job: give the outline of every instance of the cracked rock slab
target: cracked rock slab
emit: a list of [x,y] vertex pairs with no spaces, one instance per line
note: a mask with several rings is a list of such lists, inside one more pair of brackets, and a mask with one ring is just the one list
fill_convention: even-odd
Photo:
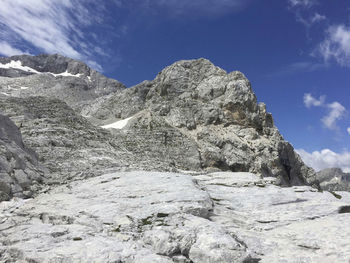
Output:
[[233,258],[241,263],[248,255],[244,246],[238,242],[222,227],[208,220],[212,207],[212,201],[207,192],[202,190],[191,176],[171,173],[140,172],[109,174],[65,185],[26,201],[18,199],[0,203],[0,261],[13,262],[231,262]]

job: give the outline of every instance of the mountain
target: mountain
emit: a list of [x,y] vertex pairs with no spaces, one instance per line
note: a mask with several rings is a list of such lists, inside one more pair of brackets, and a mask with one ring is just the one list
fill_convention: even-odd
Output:
[[7,58],[0,58],[0,76],[2,76],[0,83],[1,88],[0,97],[12,96],[26,98],[32,96],[42,96],[60,99],[66,102],[74,109],[79,110],[82,106],[99,97],[104,96],[125,88],[123,84],[115,80],[107,78],[98,72],[91,69],[84,63],[57,54],[55,55],[47,55],[31,56],[27,55],[15,56]]
[[[43,162],[48,169],[60,172],[63,165],[54,165],[55,156],[60,156],[59,163],[73,162],[68,153],[74,147],[84,152],[86,159],[96,160],[96,151],[92,138],[82,146],[78,140],[71,140],[72,136],[68,136],[70,142],[65,145],[65,133],[76,133],[77,127],[67,127],[65,117],[70,116],[74,119],[76,114],[86,117],[93,124],[102,126],[128,118],[127,125],[120,130],[115,130],[105,137],[104,141],[118,141],[113,149],[104,153],[98,152],[99,159],[111,159],[112,152],[121,147],[141,161],[137,162],[123,161],[125,156],[119,153],[113,157],[112,166],[116,167],[125,166],[125,162],[134,168],[145,169],[166,171],[187,170],[196,171],[212,169],[242,172],[254,172],[266,177],[277,177],[280,184],[286,185],[317,184],[314,171],[305,166],[290,144],[284,140],[274,125],[271,114],[267,113],[264,103],[258,104],[248,79],[241,73],[237,71],[228,74],[207,60],[203,59],[176,62],[159,73],[153,81],[147,81],[127,89],[121,83],[106,78],[88,68],[85,64],[57,55],[43,55],[38,57],[22,56],[12,57],[2,61],[3,68],[7,65],[5,77],[1,78],[1,91],[4,95],[0,108],[4,113],[15,119],[21,118],[22,127],[29,127],[30,132],[24,134],[24,140],[39,153],[43,151],[43,145],[33,143],[39,136],[32,132],[33,126],[27,123],[28,119],[40,119],[44,126],[57,126],[53,136],[44,129],[44,136],[63,143],[50,146],[49,156]],[[68,106],[73,108],[75,112],[61,108],[54,110],[50,109],[51,102],[46,99],[27,98],[40,95],[51,99],[55,98],[64,101]],[[81,173],[88,173],[96,167],[91,162],[79,162],[78,166]],[[24,74],[32,74],[24,77],[7,78],[13,70],[21,74],[18,63],[27,70]],[[96,127],[85,123],[81,130],[90,134]],[[55,76],[60,72],[68,72],[69,76]],[[51,111],[48,117],[44,115],[47,110]],[[22,106],[33,100],[26,108]],[[62,133],[62,125],[67,129]],[[105,133],[98,131],[99,136]],[[67,176],[75,178],[75,174]],[[58,148],[61,153],[55,153]],[[91,82],[87,80],[91,75]],[[66,177],[67,173],[61,176]]]
[[319,190],[330,177],[332,173],[321,174],[306,166],[288,142],[284,140],[263,103],[258,103],[248,79],[239,70],[228,73],[204,59],[178,61],[162,70],[154,79],[128,88],[118,81],[107,78],[81,62],[58,55],[22,56],[0,58],[0,203],[0,262],[126,262],[171,262],[184,263],[243,262],[347,262],[350,258],[349,230],[345,226],[350,219],[350,193],[336,190],[332,192]]
[[316,174],[317,178],[320,183],[320,187],[324,190],[333,191],[350,191],[350,173],[345,173],[339,168],[328,168],[320,171]]

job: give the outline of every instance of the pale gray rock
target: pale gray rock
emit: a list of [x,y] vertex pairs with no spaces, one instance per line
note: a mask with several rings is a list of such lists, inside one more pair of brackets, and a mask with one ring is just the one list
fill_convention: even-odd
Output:
[[0,203],[0,261],[9,262],[176,262],[196,263],[211,262],[347,262],[350,258],[349,230],[345,226],[350,219],[349,198],[344,194],[341,200],[328,192],[320,192],[308,186],[280,187],[273,184],[276,178],[263,178],[250,173],[219,172],[210,174],[187,175],[174,173],[144,172],[119,172],[74,182],[58,187],[29,200],[14,199]]
[[345,173],[339,168],[328,168],[317,172],[317,178],[320,183],[320,185],[321,189],[331,191],[350,191],[350,173]]
[[0,203],[0,260],[8,262],[63,262],[178,262],[182,260],[186,262],[243,262],[248,256],[247,249],[222,227],[208,220],[213,204],[208,193],[200,189],[191,176],[179,174],[163,173],[131,172],[133,173],[118,173],[105,175],[59,187],[32,200],[15,200]]
[[194,176],[200,185],[208,192],[214,202],[214,208],[211,221],[219,224],[232,233],[248,247],[252,257],[264,262],[347,262],[350,258],[350,243],[348,238],[349,230],[343,226],[350,218],[350,200],[345,192],[338,192],[345,195],[340,199],[328,192],[319,192],[315,189],[308,186],[296,186],[288,188],[282,188],[271,184],[273,178],[261,178],[255,175],[247,173],[226,173],[220,172],[211,174]]
[[43,180],[43,175],[44,173],[38,165],[37,157],[35,153],[24,145],[20,131],[16,125],[6,116],[0,114],[0,202],[4,200],[8,200],[14,196],[27,198],[32,196],[34,192],[38,190]]
[[[271,114],[266,111],[266,107],[263,103],[259,104],[248,80],[241,72],[236,71],[229,73],[213,65],[210,61],[203,59],[179,61],[161,71],[153,81],[145,81],[136,86],[117,93],[99,99],[82,110],[85,116],[89,117],[92,122],[99,125],[108,124],[116,120],[125,119],[145,110],[151,112],[153,116],[161,116],[168,125],[178,130],[186,137],[197,144],[200,166],[204,169],[216,169],[243,172],[251,172],[258,173],[266,177],[274,176],[278,179],[278,183],[285,185],[296,185],[309,184],[317,186],[315,172],[304,164],[291,145],[283,139],[278,130],[274,125]],[[143,132],[150,133],[150,128],[144,127]],[[197,165],[188,170],[198,170]],[[131,126],[124,129],[132,130]]]
[[131,129],[125,130],[107,130],[95,126],[79,115],[65,103],[59,100],[42,97],[19,98],[10,97],[0,100],[0,109],[14,121],[21,129],[25,144],[37,152],[41,164],[47,168],[46,183],[51,184],[61,184],[69,181],[101,175],[112,171],[141,170],[172,171],[177,169],[188,170],[195,169],[200,171],[200,158],[196,143],[185,136],[177,129],[167,124],[164,118],[146,111],[140,113],[131,120],[128,125]]

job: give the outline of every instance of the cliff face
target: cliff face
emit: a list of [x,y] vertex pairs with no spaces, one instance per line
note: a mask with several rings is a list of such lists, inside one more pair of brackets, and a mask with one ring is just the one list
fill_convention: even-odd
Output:
[[[146,113],[154,118],[161,118],[165,123],[181,132],[183,136],[195,142],[199,155],[200,167],[204,169],[215,168],[222,170],[239,171],[259,173],[263,176],[273,176],[278,178],[280,183],[287,185],[303,184],[305,183],[314,184],[316,180],[314,171],[305,166],[290,144],[284,140],[273,123],[273,119],[263,103],[258,103],[249,81],[242,73],[237,71],[228,73],[204,59],[181,61],[177,62],[161,71],[153,81],[146,81],[136,86],[122,91],[99,100],[83,110],[85,116],[90,116],[95,123],[108,123],[115,119],[123,119],[134,116],[140,116],[129,120],[133,125],[127,126],[125,130],[140,130],[145,133],[149,132],[151,125],[139,125],[134,123],[139,121],[141,115]],[[184,167],[179,165],[180,169],[196,170],[196,167]],[[177,166],[177,161],[174,157],[175,166]]]
[[[54,134],[42,129],[43,136],[60,142],[68,140],[70,145],[57,143],[50,146],[53,152],[62,151],[66,153],[75,147],[85,152],[91,152],[92,147],[71,135],[76,133],[77,127],[66,125],[65,117],[79,118],[86,117],[93,125],[87,123],[80,127],[86,134],[98,134],[93,138],[102,137],[101,145],[113,140],[113,146],[100,147],[110,149],[108,154],[101,149],[100,157],[105,160],[111,159],[110,152],[117,152],[107,166],[165,171],[188,170],[194,171],[207,170],[220,170],[240,172],[254,172],[266,177],[277,177],[280,184],[286,185],[317,184],[314,171],[305,166],[290,144],[284,140],[273,123],[273,119],[263,103],[258,103],[249,81],[243,74],[237,71],[229,73],[213,65],[210,61],[203,59],[176,62],[159,73],[153,81],[146,81],[127,89],[120,83],[106,78],[90,69],[83,63],[56,55],[46,56],[35,57],[25,56],[14,57],[1,60],[2,68],[7,70],[0,79],[0,88],[3,99],[0,108],[13,118],[22,118],[22,124],[26,127],[29,120],[40,119],[40,125],[35,128],[31,124],[23,138],[39,152],[43,152],[43,145],[30,143],[38,138],[38,134],[28,131],[45,126],[56,127]],[[73,158],[67,154],[44,154],[44,164],[51,170],[61,171],[58,164],[52,168],[53,163],[72,162]],[[128,118],[125,126],[118,130],[114,129],[110,134],[97,129],[94,125],[102,126]],[[68,104],[59,106],[45,98],[35,100],[29,97],[38,95],[62,100]],[[79,170],[89,173],[95,174],[90,162],[79,162]],[[59,107],[54,111],[50,109],[50,103]],[[87,154],[85,159],[97,159],[91,154]],[[66,127],[68,133],[61,131],[62,124]],[[27,105],[27,108],[8,105]],[[55,156],[60,156],[59,162],[55,162]],[[75,111],[65,110],[71,106]],[[41,114],[27,114],[34,111]],[[50,117],[44,115],[50,110]],[[86,138],[94,144],[95,140]],[[17,71],[16,76],[11,71]],[[63,177],[67,177],[65,171]]]
[[6,116],[0,114],[0,201],[8,200],[13,197],[20,197],[27,198],[32,196],[34,192],[38,190],[43,178],[44,173],[39,167],[36,154],[24,145],[21,134],[17,126]]

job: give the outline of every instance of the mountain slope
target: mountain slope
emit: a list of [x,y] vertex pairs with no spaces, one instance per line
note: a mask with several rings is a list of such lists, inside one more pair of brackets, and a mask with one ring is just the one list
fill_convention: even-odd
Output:
[[[108,79],[90,69],[83,63],[57,55],[41,55],[36,57],[24,56],[5,58],[0,61],[6,77],[0,77],[0,93],[3,99],[0,108],[13,119],[22,118],[30,127],[24,135],[25,141],[32,142],[44,137],[49,141],[61,142],[68,140],[70,144],[51,145],[52,149],[67,153],[75,148],[88,151],[86,164],[79,168],[90,174],[101,174],[94,172],[96,155],[88,143],[81,143],[81,138],[97,143],[89,136],[80,138],[76,130],[82,129],[73,125],[67,126],[69,118],[84,120],[84,134],[93,134],[94,138],[102,136],[98,144],[105,145],[106,141],[113,141],[113,146],[100,146],[111,150],[98,153],[104,160],[111,158],[107,152],[117,152],[112,158],[107,167],[126,167],[138,169],[169,171],[184,170],[200,171],[221,170],[257,173],[264,177],[278,177],[277,183],[285,185],[318,184],[313,170],[305,166],[290,144],[284,140],[273,123],[273,119],[263,103],[259,104],[248,80],[241,72],[236,71],[228,73],[204,59],[179,61],[161,71],[153,81],[146,81],[127,89],[117,81]],[[47,164],[54,170],[60,171],[58,163],[62,162],[68,166],[63,171],[70,171],[69,166],[74,164],[68,154],[46,154],[52,152],[39,143],[33,144],[29,143],[39,154],[43,153]],[[126,125],[121,129],[108,132],[104,132],[89,124],[78,115],[85,116],[93,125],[104,126],[122,120]],[[30,130],[37,121],[42,132],[36,134]],[[78,171],[68,175],[64,173],[63,178],[77,177]],[[46,132],[45,126],[54,127],[55,133]],[[63,101],[68,105],[48,101],[53,98]],[[55,112],[50,109],[50,103],[58,107]],[[60,126],[66,127],[69,132],[62,133]],[[40,95],[48,98],[31,98]],[[16,110],[11,112],[14,104]],[[67,108],[73,108],[74,112]]]
[[115,80],[107,78],[101,74],[91,69],[84,63],[59,55],[42,55],[36,56],[22,55],[5,58],[0,58],[0,97],[13,96],[25,98],[31,96],[42,96],[60,99],[64,101],[78,111],[84,104],[88,103],[97,98],[103,96],[116,92],[126,88],[123,84]]

